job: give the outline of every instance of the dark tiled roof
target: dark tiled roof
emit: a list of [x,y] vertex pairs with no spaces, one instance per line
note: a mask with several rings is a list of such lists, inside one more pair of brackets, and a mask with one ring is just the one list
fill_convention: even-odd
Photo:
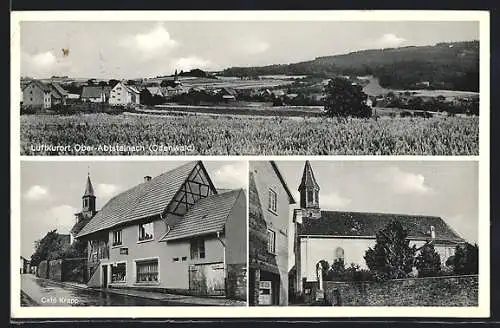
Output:
[[223,230],[230,213],[233,208],[238,197],[244,191],[241,189],[210,196],[199,200],[184,216],[160,241],[178,240],[179,239],[211,233]]
[[59,83],[51,83],[52,87],[57,91],[58,95],[62,97],[66,97],[68,94],[68,92],[63,88],[62,87]]
[[378,231],[383,229],[393,220],[399,221],[407,231],[409,238],[424,239],[430,239],[430,226],[435,226],[435,235],[437,240],[444,240],[463,241],[440,217],[411,215],[356,212],[322,211],[321,218],[303,218],[298,230],[299,235],[321,235],[359,237],[374,237]]
[[103,93],[105,93],[104,89],[102,87],[96,86],[84,86],[82,89],[81,99],[82,98],[100,98]]
[[87,179],[84,194],[83,196],[95,196],[94,191],[90,178],[90,176],[87,177]]
[[[73,226],[70,232],[74,236],[78,234],[83,228],[91,219],[92,218],[86,217],[81,217],[77,223]],[[81,213],[78,214],[81,215]]]
[[112,198],[104,206],[80,232],[76,237],[79,237],[103,230],[109,229],[116,226],[139,219],[159,215],[164,211],[197,164],[202,162],[197,162],[193,161],[158,176],[146,182],[144,182]]
[[39,88],[46,93],[51,92],[52,90],[50,86],[46,84],[41,81],[37,80],[32,80],[24,86],[23,90],[27,87],[33,83]]
[[298,189],[299,191],[306,187],[313,187],[318,189],[319,191],[319,186],[315,179],[313,171],[309,161],[306,161],[304,168],[302,177],[301,182]]

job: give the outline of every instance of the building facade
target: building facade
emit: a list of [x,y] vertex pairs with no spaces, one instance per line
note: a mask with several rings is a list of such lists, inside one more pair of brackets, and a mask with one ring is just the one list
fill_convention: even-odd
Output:
[[110,91],[109,102],[110,105],[123,105],[140,104],[140,92],[135,87],[131,86],[125,84],[120,82],[115,85]]
[[288,241],[290,237],[289,233],[290,215],[290,205],[296,203],[276,164],[271,161],[250,162],[249,183],[249,302],[250,306],[263,305],[288,305]]
[[443,267],[448,258],[454,254],[455,247],[465,241],[447,225],[441,217],[398,214],[354,212],[348,212],[324,210],[320,208],[320,187],[315,177],[310,162],[306,161],[301,182],[298,189],[300,193],[300,209],[294,209],[293,219],[295,236],[294,245],[295,270],[293,278],[295,282],[291,289],[297,294],[303,293],[303,283],[317,281],[317,271],[316,266],[322,259],[331,264],[337,260],[342,260],[346,265],[355,264],[367,270],[364,258],[365,252],[376,244],[376,233],[384,228],[392,221],[399,221],[407,232],[410,246],[416,245],[417,249],[428,243],[432,243],[440,256]]
[[[114,197],[97,212],[92,201],[93,192],[86,192],[84,196],[84,210],[86,204],[91,207],[81,213],[88,213],[89,218],[75,237],[88,242],[89,286],[102,287],[157,289],[196,295],[223,296],[246,301],[246,262],[247,252],[246,235],[246,196],[243,189],[230,190],[219,192],[213,184],[202,162],[188,163],[154,178],[147,176],[142,183]],[[86,217],[79,212],[78,217]]]

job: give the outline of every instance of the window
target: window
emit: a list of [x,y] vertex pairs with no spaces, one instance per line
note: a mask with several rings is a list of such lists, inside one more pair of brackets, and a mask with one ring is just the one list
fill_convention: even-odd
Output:
[[148,260],[146,261],[140,261],[136,262],[136,278],[137,282],[158,282],[158,260]]
[[183,258],[182,256],[182,261],[186,261],[187,259],[187,258],[185,255]]
[[112,246],[115,246],[122,245],[122,230],[116,230],[118,231],[113,231],[113,239]]
[[314,202],[313,196],[313,192],[312,190],[308,190],[307,193],[307,202]]
[[150,223],[140,224],[139,227],[139,241],[152,240],[153,238],[153,222],[148,222]]
[[338,247],[335,251],[335,260],[342,260],[343,262],[344,258],[344,249],[340,247]]
[[173,258],[173,262],[178,262],[179,260],[178,256],[177,258]]
[[317,189],[315,192],[315,203],[319,203],[319,193]]
[[269,188],[268,199],[269,206],[268,208],[269,210],[275,213],[277,213],[277,194],[274,190],[270,189]]
[[197,259],[201,259],[205,258],[205,247],[204,240],[202,239],[196,239],[191,241],[190,246],[191,258],[192,260]]
[[125,282],[126,280],[126,263],[117,263],[119,264],[111,265],[111,281],[112,283],[121,282]]
[[267,233],[268,243],[268,252],[274,254],[275,254],[275,232],[269,229],[268,229]]

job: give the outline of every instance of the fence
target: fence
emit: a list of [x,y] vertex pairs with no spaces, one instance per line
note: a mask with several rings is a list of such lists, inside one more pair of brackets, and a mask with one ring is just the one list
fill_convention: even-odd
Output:
[[73,282],[86,283],[88,279],[87,270],[87,258],[74,258],[72,259],[64,259],[52,260],[48,261],[46,260],[40,262],[37,268],[36,272],[36,276],[47,279],[58,281],[69,281]]
[[[325,281],[324,286],[325,298],[328,304],[343,306],[478,306],[478,275],[467,275],[465,276],[455,276],[420,278],[398,279],[382,282],[341,282]],[[307,291],[304,295],[304,302],[313,304],[319,285],[315,282],[309,282],[304,285],[304,290]]]

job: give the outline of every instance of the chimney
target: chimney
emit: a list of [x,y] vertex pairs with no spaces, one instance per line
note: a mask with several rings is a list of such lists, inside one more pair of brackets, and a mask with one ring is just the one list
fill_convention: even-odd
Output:
[[434,240],[435,238],[435,227],[433,226],[430,227],[431,239]]
[[145,176],[144,178],[144,182],[147,182],[151,180],[151,176]]

